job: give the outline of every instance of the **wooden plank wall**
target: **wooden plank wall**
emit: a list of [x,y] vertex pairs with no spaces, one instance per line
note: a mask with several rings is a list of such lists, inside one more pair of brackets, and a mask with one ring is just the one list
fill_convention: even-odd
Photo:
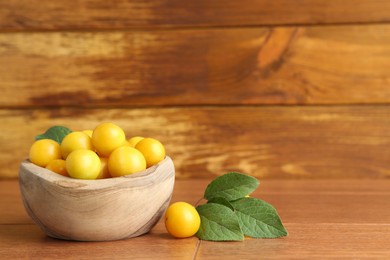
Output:
[[172,0],[132,1],[128,0],[108,1],[99,0],[57,1],[12,0],[0,2],[0,163],[2,178],[13,178],[17,176],[19,162],[26,157],[34,136],[52,125],[59,124],[75,129],[91,128],[103,121],[112,121],[123,127],[128,135],[153,136],[163,141],[176,164],[177,178],[204,178],[216,176],[232,170],[241,171],[262,178],[390,178],[390,2],[385,0],[266,0],[182,1]]

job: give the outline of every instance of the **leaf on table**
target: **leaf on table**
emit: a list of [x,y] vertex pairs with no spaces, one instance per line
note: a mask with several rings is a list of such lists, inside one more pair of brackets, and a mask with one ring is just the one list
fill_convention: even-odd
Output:
[[259,181],[254,177],[239,173],[235,172],[231,172],[218,177],[211,182],[207,187],[205,191],[204,198],[208,200],[218,197],[224,198],[229,201],[236,200],[245,196],[253,192],[259,185]]
[[273,206],[266,202],[259,199],[253,198],[244,198],[231,202],[235,209],[235,213],[237,216],[242,230],[245,235],[250,236],[256,238],[275,238],[289,235],[287,231],[283,225],[279,216],[276,210]]
[[65,136],[72,132],[69,128],[62,126],[52,126],[54,127],[50,127],[45,133],[35,136],[35,140],[46,139],[51,139],[61,144],[62,141]]
[[200,239],[204,240],[217,241],[242,241],[244,237],[243,233],[242,233],[238,219],[234,212],[229,208],[220,204],[211,203],[201,205],[196,208],[200,216],[201,220],[201,224],[199,229],[196,235]]

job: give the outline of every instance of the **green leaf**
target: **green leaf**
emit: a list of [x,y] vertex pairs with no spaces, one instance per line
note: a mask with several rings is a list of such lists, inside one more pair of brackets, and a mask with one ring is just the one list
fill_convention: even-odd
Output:
[[233,211],[235,210],[233,206],[229,201],[224,198],[220,197],[215,197],[217,198],[213,198],[208,201],[208,203],[213,203],[220,204],[229,208]]
[[218,177],[211,182],[207,187],[205,191],[204,198],[208,200],[218,197],[222,197],[229,201],[236,200],[245,196],[251,193],[259,186],[259,182],[256,178],[246,175],[235,172],[231,172]]
[[35,136],[35,140],[46,139],[51,139],[61,144],[63,138],[68,134],[72,132],[69,128],[62,126],[52,126],[54,127],[50,127],[45,133]]
[[225,206],[219,204],[213,203],[209,203],[201,205],[196,208],[200,216],[201,220],[201,224],[199,229],[196,235],[200,239],[204,240],[217,241],[241,241],[245,238],[241,230],[239,222],[237,217],[232,210]]
[[245,235],[250,236],[256,238],[275,238],[289,235],[287,231],[283,225],[279,216],[276,211],[274,207],[268,203],[258,199],[254,198],[243,198],[232,203],[236,211],[235,212],[239,220],[241,228]]

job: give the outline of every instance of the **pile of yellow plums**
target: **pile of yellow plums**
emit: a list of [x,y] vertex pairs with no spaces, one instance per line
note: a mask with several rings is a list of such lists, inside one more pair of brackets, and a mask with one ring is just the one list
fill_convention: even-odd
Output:
[[151,166],[156,164],[165,158],[165,149],[161,142],[153,138],[146,138],[137,136],[127,139],[125,133],[122,128],[115,124],[107,122],[99,125],[93,130],[75,131],[69,133],[65,135],[60,143],[52,139],[46,138],[35,141],[32,145],[29,152],[29,160],[40,167],[44,167],[59,174],[79,179],[99,179],[122,176],[142,171]]

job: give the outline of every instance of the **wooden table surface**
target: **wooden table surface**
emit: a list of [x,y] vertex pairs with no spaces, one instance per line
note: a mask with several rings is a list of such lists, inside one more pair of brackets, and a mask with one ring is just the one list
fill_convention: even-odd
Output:
[[[174,239],[167,234],[162,221],[149,233],[138,238],[109,242],[77,242],[57,240],[46,236],[38,227],[34,225],[24,210],[20,197],[17,180],[0,182],[0,259],[40,258],[58,258],[97,259],[101,258],[114,259],[120,258],[133,259],[235,259],[305,258],[310,259],[320,258],[355,259],[363,258],[390,259],[390,180],[264,180],[253,196],[264,200],[274,205],[278,211],[289,233],[288,237],[277,239],[246,239],[242,242],[214,242],[200,241],[195,237],[184,239]],[[185,201],[195,204],[202,195],[209,180],[177,180],[172,201]]]

